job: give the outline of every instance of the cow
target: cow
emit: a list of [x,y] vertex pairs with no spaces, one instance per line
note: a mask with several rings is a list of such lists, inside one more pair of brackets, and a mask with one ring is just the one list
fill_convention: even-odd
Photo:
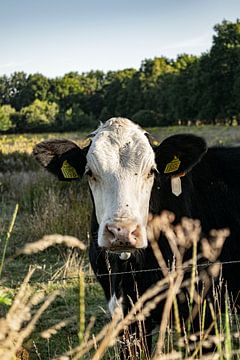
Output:
[[[76,180],[87,177],[93,204],[91,227],[91,240],[89,254],[91,265],[104,291],[111,313],[118,303],[126,315],[138,297],[162,278],[162,273],[146,271],[159,267],[148,238],[147,229],[149,214],[157,215],[166,210],[175,213],[175,223],[180,222],[183,217],[187,217],[200,220],[203,234],[208,234],[211,229],[230,228],[230,234],[223,247],[220,259],[224,262],[234,261],[223,268],[223,276],[236,300],[239,289],[238,275],[240,268],[236,261],[240,259],[240,149],[236,147],[214,147],[208,149],[204,138],[190,134],[178,134],[167,137],[158,145],[153,145],[148,133],[128,118],[111,118],[99,126],[91,136],[90,144],[83,148],[68,140],[60,139],[43,141],[35,146],[33,154],[41,165],[60,179],[66,181]],[[152,330],[156,319],[158,322],[162,309],[161,305],[145,320],[145,330],[148,335]],[[158,241],[162,252],[167,259],[169,255],[169,247],[161,236]],[[100,276],[109,272],[110,268],[112,276]],[[151,339],[149,335],[147,345],[151,348]]]

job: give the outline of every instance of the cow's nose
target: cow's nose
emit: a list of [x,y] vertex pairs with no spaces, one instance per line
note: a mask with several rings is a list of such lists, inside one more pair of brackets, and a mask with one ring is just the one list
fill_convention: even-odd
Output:
[[109,243],[110,246],[129,247],[135,247],[137,242],[137,240],[140,234],[140,227],[136,223],[120,224],[116,223],[118,224],[106,224],[105,231],[106,229],[105,235],[106,233]]

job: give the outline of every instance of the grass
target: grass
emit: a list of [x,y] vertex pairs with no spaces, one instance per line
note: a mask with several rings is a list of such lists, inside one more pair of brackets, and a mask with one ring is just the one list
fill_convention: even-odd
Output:
[[[83,337],[83,320],[80,315],[85,305],[86,327],[92,322],[91,334],[97,335],[110,319],[102,290],[95,280],[89,265],[87,253],[58,245],[29,256],[24,254],[15,257],[17,249],[21,248],[28,242],[33,242],[41,238],[46,234],[54,234],[71,235],[81,240],[87,247],[89,243],[89,230],[90,216],[92,209],[86,182],[61,183],[40,169],[30,154],[34,145],[45,138],[64,137],[80,143],[87,134],[71,133],[72,134],[6,135],[0,137],[0,219],[1,259],[0,316],[5,316],[14,298],[30,267],[36,267],[29,281],[29,287],[33,293],[43,293],[46,299],[56,290],[60,293],[43,313],[31,335],[27,337],[24,346],[30,354],[31,359],[49,360],[72,349],[79,344],[79,330],[81,342]],[[214,127],[210,126],[194,127],[187,127],[155,128],[150,130],[156,139],[160,140],[174,133],[191,132],[205,137],[209,145],[233,145],[240,144],[240,132],[238,128],[219,126]],[[232,325],[227,309],[223,323],[217,331],[226,335],[226,343],[220,347],[219,354],[226,353],[226,358],[230,358],[234,348],[239,345],[239,339],[231,337]],[[85,295],[79,296],[79,267],[85,273],[85,281],[82,285],[81,292],[85,283]],[[117,359],[114,348],[105,352],[105,359]],[[52,333],[50,337],[46,338],[41,337],[41,333],[48,328],[52,328]],[[96,352],[93,347],[90,352],[84,355],[84,359],[92,359]],[[62,323],[58,330],[54,329],[55,324],[61,323],[65,318],[70,321],[65,327]],[[16,204],[20,205],[13,227],[13,215]],[[171,337],[167,336],[169,352],[173,351]],[[235,329],[239,329],[238,318],[235,318]],[[171,331],[164,325],[166,334]],[[190,299],[192,303],[193,291],[192,287]],[[41,303],[36,305],[36,309],[41,308]],[[96,318],[93,324],[92,316]],[[81,312],[79,299],[81,299]],[[177,315],[177,309],[175,302],[175,309]],[[178,314],[176,320],[180,318]]]
[[[55,137],[55,134],[43,135],[36,135],[2,136],[0,140],[0,205],[1,210],[0,225],[0,234],[2,241],[7,237],[8,230],[16,203],[19,203],[19,211],[6,249],[5,254],[0,252],[2,258],[6,256],[6,261],[0,262],[3,266],[2,272],[0,297],[1,301],[0,315],[4,316],[13,298],[28,271],[29,267],[34,264],[38,270],[33,273],[30,283],[31,287],[47,295],[58,289],[60,294],[54,302],[54,306],[50,306],[40,319],[34,332],[25,345],[31,355],[31,359],[51,359],[77,345],[79,341],[78,333],[79,293],[78,273],[80,266],[84,266],[84,271],[90,276],[86,278],[86,289],[85,293],[86,305],[86,323],[88,324],[93,314],[96,318],[96,332],[109,320],[109,314],[106,313],[104,296],[89,267],[87,253],[66,249],[60,245],[30,256],[24,255],[12,258],[17,249],[21,248],[26,242],[32,242],[40,239],[43,235],[56,233],[75,236],[88,245],[91,205],[86,182],[61,183],[41,170],[30,154],[34,145],[45,138]],[[45,329],[50,327],[64,319],[72,319],[68,326],[64,327],[48,340],[41,338],[40,333]],[[81,138],[85,137],[81,133]]]
[[0,277],[1,279],[2,270],[5,260],[6,252],[9,240],[15,223],[18,210],[19,206],[20,205],[16,204],[12,219],[7,233],[6,236],[3,249],[2,256],[0,264]]

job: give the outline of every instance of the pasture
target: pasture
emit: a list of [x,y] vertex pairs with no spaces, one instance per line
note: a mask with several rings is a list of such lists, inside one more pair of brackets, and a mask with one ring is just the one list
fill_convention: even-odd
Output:
[[[12,301],[29,270],[34,270],[25,291],[47,297],[56,291],[58,292],[55,299],[43,313],[39,319],[24,343],[24,347],[30,355],[30,359],[54,359],[79,345],[83,336],[84,318],[89,340],[94,339],[110,319],[102,290],[96,282],[92,271],[89,265],[87,252],[60,245],[53,246],[41,251],[17,255],[19,250],[27,243],[31,243],[43,238],[44,235],[56,234],[69,235],[78,238],[88,247],[89,243],[89,227],[91,211],[91,205],[86,180],[69,183],[62,183],[41,169],[31,155],[33,146],[40,141],[47,138],[67,138],[81,144],[88,134],[74,132],[66,134],[12,135],[0,135],[0,225],[1,251],[0,316],[6,316]],[[159,141],[172,134],[177,133],[193,133],[205,138],[209,146],[216,145],[220,146],[227,145],[235,146],[240,145],[240,131],[238,127],[222,126],[202,126],[196,127],[183,127],[153,128],[148,131]],[[225,322],[224,333],[226,337],[222,350],[226,350],[230,360],[232,351],[240,345],[237,336],[229,338],[230,330],[225,328],[233,321],[231,332],[239,331],[238,322],[231,319]],[[188,358],[189,354],[185,354],[173,345],[173,339],[169,334],[166,348],[173,354],[172,350],[182,353],[181,357],[174,358]],[[107,350],[103,359],[118,359],[114,348]],[[85,359],[93,359],[97,349],[97,340],[95,346],[81,358]],[[36,314],[44,300],[32,302],[33,313]],[[19,207],[15,220],[12,216],[17,203]],[[215,355],[223,358],[219,344]],[[14,227],[9,230],[12,221]],[[45,329],[50,329],[46,335]]]

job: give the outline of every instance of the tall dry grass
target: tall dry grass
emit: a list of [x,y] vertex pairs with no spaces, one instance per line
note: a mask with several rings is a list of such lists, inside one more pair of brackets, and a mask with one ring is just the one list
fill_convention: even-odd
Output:
[[[221,248],[228,233],[226,230],[211,232],[211,242],[205,238],[201,239],[201,228],[199,222],[184,218],[178,226],[173,225],[174,216],[169,213],[165,213],[160,216],[149,218],[148,233],[152,247],[159,264],[162,269],[164,277],[142,295],[132,307],[126,317],[122,316],[121,306],[117,307],[111,321],[107,324],[97,334],[93,331],[93,319],[84,332],[84,281],[82,275],[80,278],[82,283],[79,297],[81,306],[79,321],[80,331],[80,344],[61,355],[54,357],[59,360],[90,358],[94,360],[103,359],[109,348],[115,349],[110,359],[118,359],[121,354],[130,355],[131,359],[141,358],[150,360],[165,359],[211,358],[228,359],[239,351],[234,348],[234,341],[239,341],[239,328],[233,331],[230,313],[231,304],[229,297],[225,296],[225,319],[223,325],[218,288],[214,288],[214,299],[210,304],[206,304],[204,296],[207,291],[213,284],[212,279],[219,275],[220,265],[216,264]],[[57,293],[53,292],[53,294],[47,297],[41,292],[37,292],[27,285],[34,271],[30,270],[14,299],[13,303],[6,316],[0,319],[0,359],[9,360],[16,356],[27,338],[30,338],[38,320],[50,304],[55,300]],[[155,332],[156,337],[153,353],[149,354],[145,346],[144,321],[158,305],[160,301],[164,302],[162,318]],[[30,255],[47,247],[61,243],[71,247],[77,244],[82,250],[85,246],[76,239],[52,236],[36,242],[25,245],[18,253],[26,253]],[[156,242],[161,231],[168,239],[175,260],[169,269]],[[67,326],[68,319],[62,321],[45,330],[40,335],[47,339],[56,334],[62,327]],[[178,310],[179,299],[183,294],[188,304],[190,314],[184,323]],[[204,325],[204,315],[207,305],[210,308],[212,317],[210,327],[206,329]],[[139,338],[129,333],[129,326],[134,323],[139,323],[139,332],[143,335]],[[191,333],[193,320],[199,314],[200,330],[197,334]],[[192,257],[184,261],[184,255],[188,249],[192,249]],[[202,267],[201,260],[210,261],[211,265]],[[208,348],[216,347],[215,353],[206,354]],[[200,243],[202,247],[202,255],[198,254],[196,250]],[[200,280],[204,282],[204,286],[199,293]]]
[[[165,302],[162,321],[155,330],[155,345],[152,357],[175,358],[202,357],[208,346],[216,346],[216,352],[209,355],[220,358],[236,356],[236,349],[240,349],[239,336],[239,321],[231,297],[225,300],[225,312],[221,314],[222,307],[220,293],[225,291],[220,285],[213,287],[215,301],[209,306],[212,316],[212,331],[204,328],[208,306],[208,302],[203,300],[212,283],[212,279],[218,275],[219,263],[208,267],[198,267],[202,260],[196,251],[201,241],[203,256],[213,262],[219,254],[225,233],[212,234],[216,239],[216,243],[203,239],[199,239],[199,223],[189,223],[186,219],[177,227],[173,227],[170,214],[165,219],[156,217],[149,220],[149,235],[152,239],[151,243],[164,275],[164,280],[139,298],[126,319],[116,317],[99,331],[92,318],[88,327],[83,321],[84,314],[80,315],[76,329],[77,334],[81,322],[80,343],[76,349],[73,344],[69,343],[71,350],[64,355],[67,358],[94,358],[117,359],[124,347],[119,346],[118,333],[124,332],[126,348],[133,358],[138,351],[143,358],[151,358],[145,348],[144,335],[140,341],[129,334],[128,325],[137,321],[141,327],[144,320],[157,305],[160,300]],[[46,234],[60,233],[64,236],[70,235],[83,240],[84,244],[88,244],[89,223],[91,208],[89,199],[86,195],[86,184],[62,184],[39,169],[37,164],[29,155],[34,145],[46,135],[28,135],[0,137],[0,199],[1,205],[0,230],[2,239],[7,233],[15,204],[19,202],[19,210],[14,232],[11,237],[5,256],[12,255],[15,249],[25,245],[26,241],[35,242]],[[42,253],[22,254],[7,264],[4,259],[2,279],[14,280],[21,279],[21,273],[25,272],[29,264],[34,263],[44,275],[40,278],[58,279],[78,276],[79,266],[83,266],[85,281],[85,295],[76,295],[81,306],[80,313],[88,312],[87,303],[87,293],[90,283],[91,273],[84,255],[71,247],[65,250],[62,244],[56,244],[53,248],[43,249]],[[239,142],[239,132],[229,133],[229,129],[212,128],[213,134],[207,128],[200,129],[211,144]],[[160,230],[165,233],[175,254],[175,262],[170,270],[156,244]],[[49,329],[43,329],[36,335],[30,331],[23,341],[34,336],[43,336],[48,347],[51,339],[61,332],[62,327],[68,326],[61,317],[54,325],[54,318],[46,324],[51,323]],[[13,337],[20,333],[44,301],[29,307],[28,316]],[[183,324],[178,299],[188,303],[191,316]],[[13,289],[0,288],[0,299],[10,306]],[[196,334],[192,333],[192,322],[200,312],[200,332]],[[40,288],[31,283],[38,278],[35,271],[29,279],[30,284],[26,287],[34,293]],[[156,130],[158,138],[167,136],[175,130],[168,128],[165,134]],[[193,249],[192,256],[187,262],[183,259],[184,255],[191,247]],[[71,138],[73,134],[67,135],[60,134],[57,136]],[[1,311],[1,321],[8,317],[3,315],[5,311]],[[41,358],[42,347],[38,352],[37,359]],[[205,284],[202,289],[199,285],[202,280]],[[34,326],[44,318],[45,312]],[[54,357],[49,351],[48,360]],[[45,136],[56,137],[56,133]],[[58,303],[58,297],[51,305]],[[140,333],[144,334],[144,329],[139,329]],[[66,319],[71,320],[74,313]],[[80,134],[74,134],[75,140]],[[46,358],[47,350],[42,357]],[[188,128],[188,132],[196,129]],[[48,292],[56,288],[52,286]],[[186,334],[182,338],[182,331]],[[54,352],[59,354],[60,350]]]
[[[28,283],[35,269],[31,269],[23,281],[5,318],[0,318],[0,358],[3,360],[12,360],[19,352],[24,341],[30,336],[34,329],[37,322],[43,313],[54,300],[57,296],[57,292],[55,292],[46,298],[43,293],[37,292],[37,293],[29,287]],[[32,311],[36,308],[35,312]]]

